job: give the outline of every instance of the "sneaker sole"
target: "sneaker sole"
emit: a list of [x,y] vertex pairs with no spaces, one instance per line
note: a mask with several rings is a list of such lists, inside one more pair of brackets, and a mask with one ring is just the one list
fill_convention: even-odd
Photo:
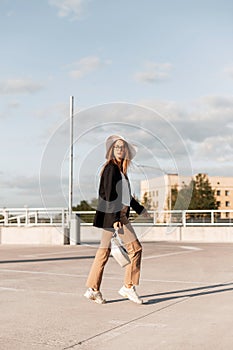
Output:
[[124,293],[119,290],[118,293],[123,297],[124,297],[137,304],[143,304],[143,303],[142,299],[141,301],[137,301],[133,299],[129,296],[127,295],[129,294]]
[[98,304],[105,304],[106,302],[106,300],[101,301],[101,302],[94,298],[89,296],[90,295],[85,295],[84,293],[84,297],[85,297],[89,300],[93,301]]

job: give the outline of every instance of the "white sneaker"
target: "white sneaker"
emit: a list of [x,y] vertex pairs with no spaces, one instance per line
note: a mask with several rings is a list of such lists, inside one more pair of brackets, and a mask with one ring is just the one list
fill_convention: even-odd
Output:
[[130,300],[138,304],[142,304],[143,302],[143,300],[137,295],[136,291],[135,286],[130,287],[132,288],[126,288],[124,285],[118,292],[121,296],[126,297]]
[[95,302],[99,304],[103,304],[107,302],[105,301],[107,300],[103,299],[102,294],[100,291],[95,291],[91,288],[88,288],[84,295],[87,299],[93,300]]

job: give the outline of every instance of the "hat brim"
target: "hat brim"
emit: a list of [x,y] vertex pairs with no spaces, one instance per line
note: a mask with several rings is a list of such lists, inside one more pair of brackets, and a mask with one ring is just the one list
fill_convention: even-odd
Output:
[[122,140],[126,143],[127,143],[129,150],[130,156],[130,160],[132,160],[136,155],[137,151],[137,147],[134,145],[128,142],[124,137],[117,135],[112,135],[108,137],[106,141],[106,158],[108,158],[109,152],[113,144],[118,140]]

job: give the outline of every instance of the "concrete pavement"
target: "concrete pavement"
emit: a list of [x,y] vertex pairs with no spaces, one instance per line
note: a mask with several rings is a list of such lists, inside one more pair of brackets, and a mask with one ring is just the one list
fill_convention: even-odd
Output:
[[95,304],[82,296],[85,291],[85,281],[94,257],[97,246],[95,244],[76,246],[0,246],[0,350],[85,349],[92,350],[157,349],[161,350],[220,349],[229,350],[233,348],[233,244],[214,244],[150,242],[143,244],[143,255],[141,283],[137,290],[144,300],[144,305],[137,305],[121,297],[117,292],[122,285],[124,271],[111,257],[106,267],[102,287],[103,296],[108,300],[104,305]]

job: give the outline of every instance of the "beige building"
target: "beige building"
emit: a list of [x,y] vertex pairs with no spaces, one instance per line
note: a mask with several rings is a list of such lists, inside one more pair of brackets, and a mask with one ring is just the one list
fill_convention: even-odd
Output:
[[[217,201],[218,207],[218,209],[223,210],[232,210],[233,208],[233,177],[226,177],[214,176],[212,177],[210,176],[208,177],[212,187],[215,191],[215,196]],[[226,212],[226,213],[225,217],[229,217],[229,213]]]
[[[176,186],[179,191],[184,185],[188,185],[193,177],[187,176],[180,176],[177,174],[167,174],[163,176],[141,181],[140,188],[141,200],[143,201],[146,196],[150,203],[151,209],[160,210],[171,210],[171,201],[172,191]],[[218,204],[218,209],[223,210],[233,210],[233,177],[212,176],[208,176],[211,185],[215,192],[215,196]],[[220,217],[230,217],[229,213],[226,212],[226,214]]]

